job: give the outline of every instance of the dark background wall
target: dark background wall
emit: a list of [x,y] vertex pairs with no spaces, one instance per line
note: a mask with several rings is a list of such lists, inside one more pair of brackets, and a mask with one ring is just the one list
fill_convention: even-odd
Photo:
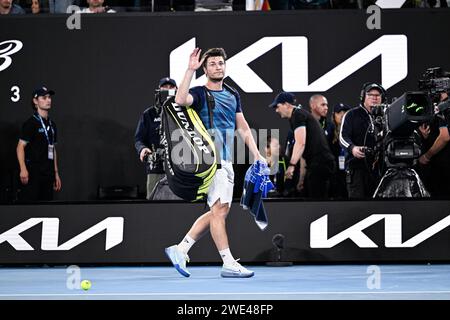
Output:
[[[141,112],[154,101],[153,91],[159,79],[173,72],[169,67],[169,56],[172,50],[194,37],[198,46],[205,49],[211,47],[225,47],[230,58],[265,36],[304,36],[308,38],[309,69],[308,74],[310,83],[383,35],[402,34],[408,37],[408,76],[388,90],[389,97],[400,96],[405,90],[417,90],[417,81],[427,67],[438,66],[450,71],[450,49],[444,33],[450,29],[450,10],[382,10],[381,30],[369,30],[366,26],[367,14],[363,11],[344,10],[322,11],[214,13],[126,14],[82,16],[80,30],[67,30],[66,15],[10,17],[0,19],[0,42],[19,39],[24,45],[23,49],[12,56],[12,66],[0,72],[0,180],[2,190],[16,181],[17,171],[15,150],[21,123],[32,114],[30,103],[32,90],[42,83],[56,91],[51,114],[59,129],[59,141],[58,150],[63,189],[57,196],[57,200],[86,200],[95,198],[98,185],[139,185],[141,190],[145,189],[144,172],[133,147],[134,130]],[[277,46],[248,65],[272,88],[273,93],[245,93],[239,88],[246,117],[252,128],[280,129],[282,139],[286,136],[287,123],[266,108],[276,93],[282,90],[281,57],[281,46]],[[361,84],[367,81],[381,81],[381,59],[378,57],[324,93],[332,106],[340,101],[357,105]],[[21,99],[17,103],[11,102],[12,86],[20,86]],[[312,92],[295,93],[304,106]],[[237,167],[237,182],[243,178],[240,174],[245,168]],[[240,193],[239,184],[236,193]]]

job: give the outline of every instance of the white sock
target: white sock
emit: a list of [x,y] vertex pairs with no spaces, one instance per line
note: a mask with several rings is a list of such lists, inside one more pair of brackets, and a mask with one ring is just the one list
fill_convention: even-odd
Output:
[[193,239],[188,235],[186,235],[183,239],[178,245],[178,247],[183,253],[187,254],[188,252],[195,243],[196,241]]
[[228,265],[232,264],[235,260],[231,253],[230,249],[228,247],[227,249],[221,250],[219,252],[220,255],[224,263],[224,264]]

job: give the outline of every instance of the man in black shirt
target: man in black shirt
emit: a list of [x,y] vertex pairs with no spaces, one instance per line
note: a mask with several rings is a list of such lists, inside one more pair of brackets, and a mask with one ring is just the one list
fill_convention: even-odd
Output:
[[269,107],[274,108],[277,113],[283,118],[288,118],[295,137],[295,143],[289,165],[286,171],[286,178],[293,178],[295,167],[302,156],[306,163],[307,171],[305,180],[307,184],[308,196],[314,198],[323,198],[327,197],[332,174],[335,172],[335,162],[334,157],[331,152],[326,138],[324,132],[319,123],[309,112],[295,107],[296,101],[294,94],[286,92],[282,92],[277,95],[275,99]]
[[23,125],[16,151],[18,160],[20,167],[20,178],[22,185],[21,191],[18,198],[22,201],[46,201],[53,200],[53,190],[58,191],[61,189],[61,180],[58,173],[56,146],[57,140],[57,131],[56,124],[49,117],[49,111],[51,108],[52,96],[55,92],[44,87],[40,87],[33,92],[32,105],[35,112]]
[[425,165],[429,165],[431,173],[431,180],[427,186],[433,197],[448,198],[450,197],[450,186],[449,182],[450,178],[450,166],[448,165],[450,157],[450,140],[449,109],[448,107],[449,99],[447,91],[440,93],[440,100],[439,109],[443,108],[444,110],[439,110],[431,124],[431,133],[424,142],[424,150],[426,150],[419,159],[420,164]]

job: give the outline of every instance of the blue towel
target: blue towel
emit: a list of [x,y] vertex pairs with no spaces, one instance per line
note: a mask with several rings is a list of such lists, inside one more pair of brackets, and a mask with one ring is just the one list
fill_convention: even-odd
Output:
[[245,210],[250,209],[250,213],[254,216],[255,221],[258,227],[263,230],[267,227],[268,223],[267,213],[266,212],[263,204],[262,199],[266,197],[268,192],[275,187],[269,178],[270,170],[265,162],[258,160],[247,170],[244,181],[244,188],[240,203]]

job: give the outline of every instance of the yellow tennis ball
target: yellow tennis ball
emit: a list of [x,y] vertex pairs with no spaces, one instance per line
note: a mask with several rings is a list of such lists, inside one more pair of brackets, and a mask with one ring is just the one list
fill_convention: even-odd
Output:
[[81,288],[84,290],[89,290],[91,287],[91,282],[88,280],[83,280],[81,283]]

